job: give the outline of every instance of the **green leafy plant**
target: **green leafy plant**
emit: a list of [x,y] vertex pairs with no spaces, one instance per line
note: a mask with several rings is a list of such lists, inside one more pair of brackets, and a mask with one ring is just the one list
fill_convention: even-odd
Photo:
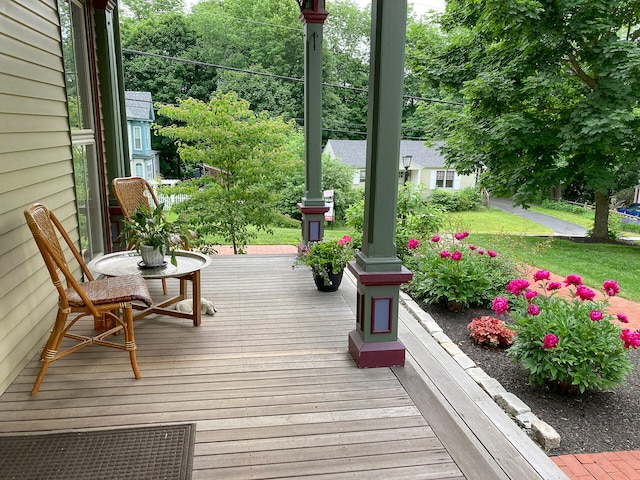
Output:
[[[530,384],[542,384],[546,382],[567,393],[582,393],[588,388],[604,390],[620,385],[633,368],[629,357],[629,349],[640,347],[640,331],[621,330],[620,326],[614,322],[616,316],[607,312],[610,297],[614,296],[620,291],[617,282],[610,280],[604,281],[602,289],[602,299],[596,300],[596,292],[583,285],[581,277],[573,274],[566,277],[564,284],[569,290],[569,297],[560,295],[563,283],[550,281],[549,271],[539,270],[533,276],[534,282],[539,282],[539,289],[531,289],[529,280],[519,278],[511,281],[505,289],[511,297],[497,296],[492,306],[498,315],[509,313],[513,319],[516,335],[513,346],[507,352],[528,371]],[[629,322],[625,314],[617,313],[617,320],[624,323]]]
[[405,264],[413,273],[413,279],[406,287],[412,297],[433,304],[446,304],[451,310],[459,310],[472,306],[489,306],[492,299],[503,291],[508,281],[516,272],[516,263],[505,255],[498,255],[494,250],[482,248],[467,242],[468,232],[458,232],[452,235],[444,236],[436,235],[412,250],[412,254],[405,259]]
[[310,267],[314,275],[323,277],[324,285],[329,285],[329,273],[337,274],[345,268],[348,262],[354,258],[354,250],[352,244],[352,238],[346,235],[337,240],[327,240],[319,242],[313,242],[299,254],[294,263],[294,267],[304,265]]
[[477,343],[485,346],[503,348],[512,345],[516,333],[513,329],[509,328],[503,320],[490,316],[482,316],[479,318],[473,318],[471,322],[466,326],[470,332],[470,336]]
[[180,247],[187,246],[192,234],[188,229],[186,224],[180,219],[172,222],[167,221],[163,212],[163,204],[160,203],[156,206],[151,208],[144,205],[136,210],[134,214],[129,219],[125,219],[121,235],[125,237],[128,245],[135,247],[136,251],[140,252],[141,245],[147,245],[152,247],[157,250],[162,250],[170,256],[172,265],[177,265],[175,251]]

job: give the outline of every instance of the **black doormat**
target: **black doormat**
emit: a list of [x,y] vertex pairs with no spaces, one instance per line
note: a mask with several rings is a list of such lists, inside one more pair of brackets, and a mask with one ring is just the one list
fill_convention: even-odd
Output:
[[8,480],[191,480],[195,439],[196,424],[180,424],[176,425],[78,431],[61,433],[29,434],[10,436],[0,436],[0,479]]

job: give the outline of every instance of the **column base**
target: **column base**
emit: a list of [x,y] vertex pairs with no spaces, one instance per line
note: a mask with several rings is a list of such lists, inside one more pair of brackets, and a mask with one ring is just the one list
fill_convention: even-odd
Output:
[[405,362],[405,346],[398,340],[393,341],[375,342],[365,343],[357,331],[354,330],[349,333],[349,351],[359,368],[369,368],[399,366],[404,366]]

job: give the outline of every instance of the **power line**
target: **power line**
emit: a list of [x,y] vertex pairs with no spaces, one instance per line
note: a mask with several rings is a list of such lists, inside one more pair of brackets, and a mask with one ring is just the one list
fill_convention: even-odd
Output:
[[[261,76],[300,83],[304,83],[304,79],[248,70],[205,62],[187,59],[165,55],[146,52],[125,48],[121,48],[122,52],[127,53],[144,56],[148,56],[162,59],[201,66],[210,67],[242,73]],[[465,104],[457,102],[406,95],[402,95],[405,99],[462,106]],[[323,83],[322,85],[326,87],[360,92],[368,94],[368,89],[335,84]]]

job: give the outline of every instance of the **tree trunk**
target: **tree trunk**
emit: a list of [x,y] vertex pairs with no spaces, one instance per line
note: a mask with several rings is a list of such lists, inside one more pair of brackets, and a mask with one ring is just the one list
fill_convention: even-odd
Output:
[[593,231],[591,237],[592,239],[600,241],[605,241],[609,240],[608,231],[609,205],[609,194],[596,191],[595,194],[595,215]]

